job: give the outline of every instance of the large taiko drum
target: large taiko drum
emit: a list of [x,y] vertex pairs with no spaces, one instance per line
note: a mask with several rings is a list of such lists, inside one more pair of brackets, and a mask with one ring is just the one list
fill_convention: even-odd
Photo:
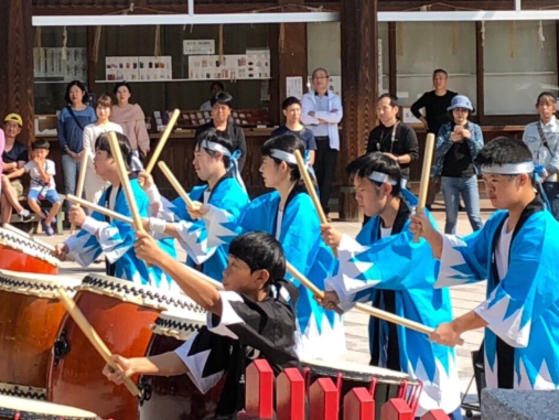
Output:
[[[202,394],[187,375],[172,377],[143,377],[149,392],[150,398],[142,403],[140,410],[140,420],[157,420],[161,419],[176,420],[188,419],[193,420],[205,420],[214,418],[215,412],[223,387],[223,379],[211,390],[207,394]],[[162,354],[177,349],[197,331],[206,324],[206,316],[202,313],[194,313],[186,311],[171,313],[163,313],[151,327],[154,333],[148,354],[150,356]]]
[[[179,294],[172,295],[149,286],[136,285],[132,282],[90,273],[83,281],[75,297],[76,304],[110,350],[127,358],[132,357],[144,356],[148,349],[152,335],[149,327],[163,311],[179,308],[196,312],[197,306]],[[70,317],[66,316],[60,326],[49,368],[48,400],[55,403],[73,406],[83,409],[97,412],[102,418],[113,418],[117,420],[132,420],[138,417],[138,400],[123,386],[118,386],[108,380],[102,373],[105,362]],[[133,377],[134,382],[138,383],[138,377]]]
[[343,415],[343,398],[352,388],[365,387],[373,395],[377,412],[375,417],[380,419],[380,410],[383,404],[393,398],[404,398],[412,410],[416,410],[422,386],[420,382],[411,378],[404,373],[383,368],[346,362],[331,363],[317,360],[304,360],[302,361],[306,383],[310,386],[316,379],[325,377],[331,378],[337,386],[341,401],[340,417]]
[[58,259],[54,257],[51,249],[45,244],[31,238],[23,233],[19,234],[15,229],[11,230],[0,228],[0,269],[23,272],[46,274],[57,274],[60,263]]
[[41,401],[30,400],[26,399],[0,395],[0,419],[3,420],[101,420],[96,414],[71,407],[54,404]]
[[82,280],[49,275],[24,273],[0,270],[0,393],[42,399],[46,399],[47,373],[52,347],[59,327],[65,313],[64,305],[57,299],[57,292],[60,287],[70,294],[74,293]]

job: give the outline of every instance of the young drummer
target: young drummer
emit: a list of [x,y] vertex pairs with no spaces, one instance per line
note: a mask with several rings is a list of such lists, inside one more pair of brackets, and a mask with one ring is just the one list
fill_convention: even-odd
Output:
[[224,291],[218,292],[214,287],[192,275],[184,266],[158,247],[153,238],[146,234],[139,234],[135,247],[137,256],[152,264],[157,264],[180,285],[185,294],[208,311],[207,325],[175,351],[155,356],[126,359],[117,355],[112,357],[125,371],[116,373],[107,366],[104,370],[105,376],[120,385],[125,377],[137,374],[168,376],[188,374],[202,393],[206,393],[226,374],[225,386],[216,411],[216,418],[236,418],[235,414],[244,408],[245,396],[245,369],[254,359],[263,358],[269,362],[276,375],[286,367],[298,367],[298,359],[293,349],[294,345],[295,317],[287,298],[294,304],[297,300],[298,290],[284,279],[285,271],[285,259],[281,246],[272,236],[262,232],[254,232],[237,237],[229,247],[228,265],[223,274]]
[[[106,273],[111,276],[132,281],[138,284],[147,284],[169,290],[173,282],[157,267],[149,267],[134,254],[133,245],[135,232],[131,225],[117,220],[113,220],[96,212],[87,217],[82,207],[72,206],[70,213],[70,222],[81,227],[81,231],[56,246],[56,255],[63,260],[67,257],[74,260],[84,267],[88,266],[104,252],[106,259]],[[111,153],[109,141],[109,135],[105,133],[96,139],[94,164],[97,175],[110,183],[103,193],[98,204],[126,216],[131,216],[124,192],[121,187],[116,163]],[[148,199],[140,187],[135,173],[130,173],[130,184],[137,203],[140,214],[146,217],[148,210]],[[125,158],[127,167],[131,164],[131,149],[128,139],[120,133],[115,133],[122,153]],[[161,246],[172,256],[176,255],[172,238],[160,241]]]
[[[208,129],[198,140],[195,148],[193,164],[198,177],[208,184],[194,187],[189,195],[192,200],[224,209],[235,219],[240,215],[241,210],[249,201],[248,195],[238,172],[237,162],[240,152],[235,153],[231,139],[225,134],[220,134],[216,129]],[[141,172],[140,176],[151,204],[150,213],[156,215],[145,222],[147,229],[156,233],[160,237],[170,236],[176,238],[188,254],[187,264],[198,269],[214,279],[221,280],[223,272],[227,264],[227,251],[221,247],[209,247],[207,241],[207,234],[205,224],[202,220],[194,220],[189,214],[184,200],[180,197],[171,202],[161,197],[150,175]]]
[[[354,302],[372,302],[373,306],[405,318],[433,327],[451,319],[451,304],[448,290],[433,290],[437,271],[437,262],[432,258],[429,244],[423,240],[416,244],[409,230],[411,207],[417,205],[417,199],[409,191],[400,189],[401,171],[397,162],[378,151],[362,156],[348,165],[347,170],[348,176],[353,176],[357,200],[365,215],[371,217],[354,240],[329,225],[322,226],[323,238],[328,245],[337,247],[340,264],[338,275],[330,279],[327,286],[334,291],[327,291],[323,303],[328,309],[340,302],[345,309],[352,307]],[[430,410],[441,408],[453,419],[461,419],[460,404],[460,386],[454,350],[448,347],[430,343],[427,335],[371,317],[369,325],[371,364],[403,372],[422,381],[424,388],[419,400],[418,417]]]
[[[320,236],[320,222],[311,199],[307,193],[293,153],[297,149],[304,155],[304,145],[297,136],[286,134],[268,140],[261,149],[263,160],[260,168],[266,187],[276,190],[255,199],[244,209],[237,221],[224,209],[219,209],[211,205],[197,206],[191,213],[204,218],[208,232],[208,244],[225,246],[240,233],[254,231],[265,231],[275,236],[282,245],[288,261],[319,288],[324,290],[324,281],[331,273],[335,266],[335,260],[330,249],[325,245]],[[342,320],[340,316],[323,308],[315,301],[311,292],[298,282],[293,280],[300,291],[300,298],[296,309],[298,328],[296,336],[298,356],[305,359],[339,360],[345,350],[345,340]]]
[[502,137],[493,140],[484,147],[476,160],[481,169],[489,198],[498,211],[493,214],[482,230],[464,238],[438,233],[427,218],[417,215],[412,217],[412,231],[419,232],[429,243],[435,257],[440,259],[441,267],[436,286],[441,287],[487,280],[487,299],[472,311],[450,322],[441,323],[430,338],[439,343],[454,346],[463,332],[485,327],[485,374],[488,387],[509,388],[529,390],[557,389],[559,385],[559,283],[557,277],[557,257],[559,253],[559,226],[551,213],[545,210],[541,197],[534,192],[534,167],[530,150],[523,142]]

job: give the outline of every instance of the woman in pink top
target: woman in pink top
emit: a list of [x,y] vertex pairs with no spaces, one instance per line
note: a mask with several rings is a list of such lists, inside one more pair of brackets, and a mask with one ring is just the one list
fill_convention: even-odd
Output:
[[130,104],[129,101],[132,93],[130,84],[126,82],[122,82],[115,85],[114,91],[117,101],[117,105],[114,104],[110,118],[112,122],[119,124],[130,141],[135,158],[132,163],[133,169],[139,171],[143,169],[140,158],[144,158],[148,153],[150,149],[150,140],[145,122],[145,116],[139,104]]

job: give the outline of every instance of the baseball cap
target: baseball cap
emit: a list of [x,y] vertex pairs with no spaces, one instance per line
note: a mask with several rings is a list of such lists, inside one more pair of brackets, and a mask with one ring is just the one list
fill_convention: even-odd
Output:
[[463,95],[456,95],[452,100],[451,102],[451,106],[446,109],[450,111],[457,108],[462,108],[467,109],[471,111],[473,111],[473,107],[469,98]]
[[23,122],[22,118],[19,114],[15,113],[11,113],[5,117],[4,122],[10,122],[8,121],[15,122],[21,127],[23,126]]

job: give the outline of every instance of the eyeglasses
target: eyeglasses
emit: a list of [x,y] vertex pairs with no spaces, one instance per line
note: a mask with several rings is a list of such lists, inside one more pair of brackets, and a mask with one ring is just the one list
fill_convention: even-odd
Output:
[[328,76],[316,76],[312,78],[314,79],[312,80],[318,80],[327,79],[330,77]]

